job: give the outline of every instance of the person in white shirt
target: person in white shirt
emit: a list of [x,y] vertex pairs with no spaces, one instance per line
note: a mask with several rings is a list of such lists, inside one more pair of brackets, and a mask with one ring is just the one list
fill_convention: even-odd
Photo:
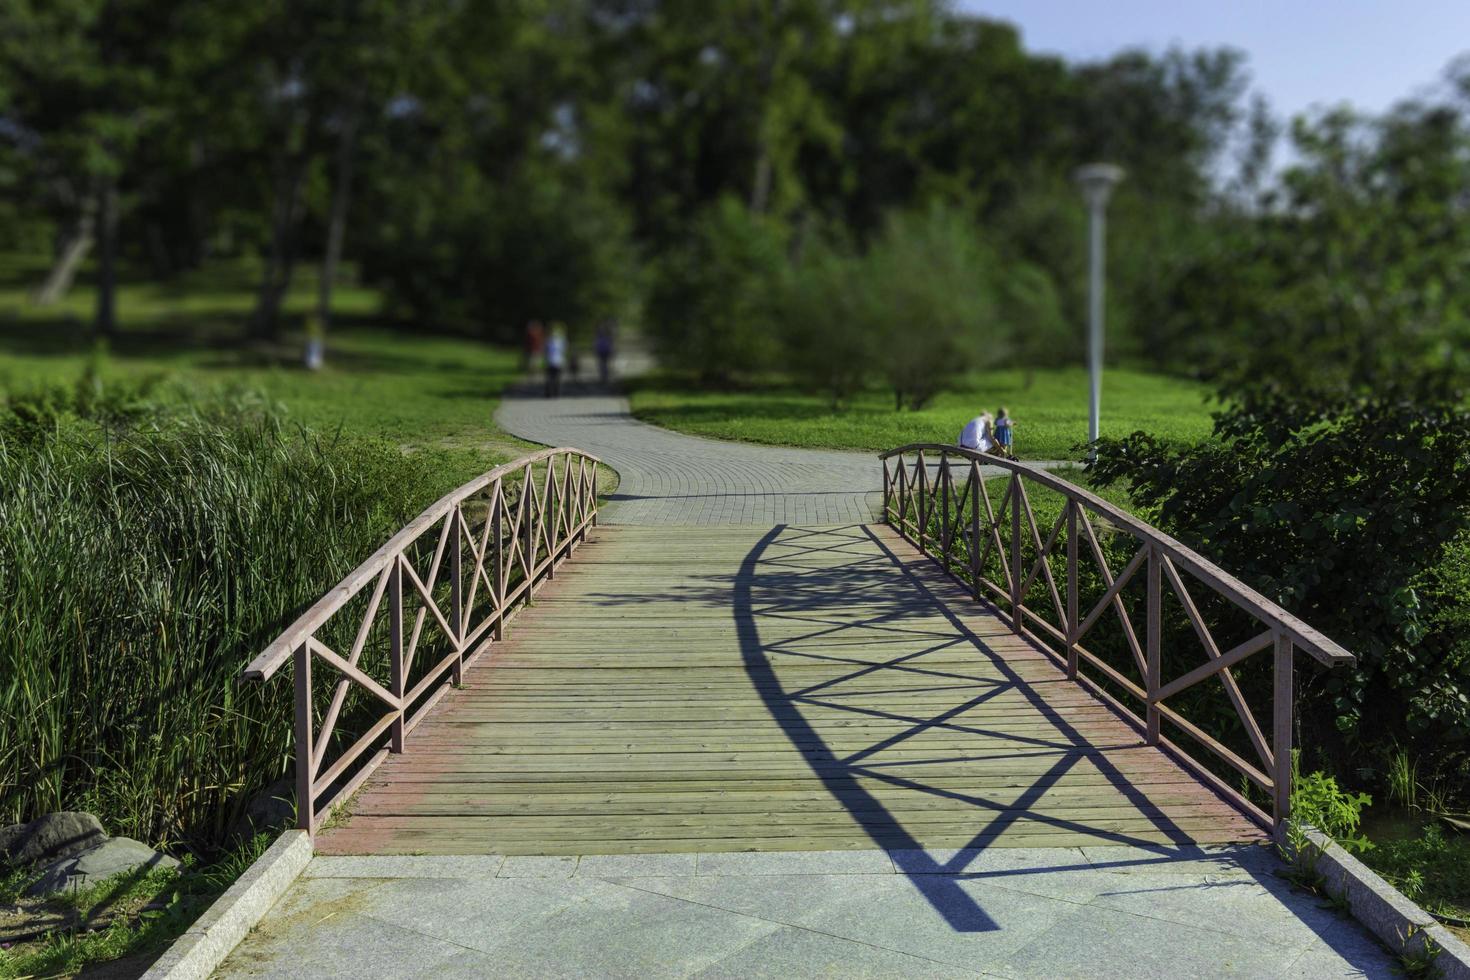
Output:
[[558,398],[561,393],[562,374],[566,365],[567,351],[567,340],[565,328],[558,324],[553,327],[545,346],[544,357],[546,376],[545,395],[549,398]]
[[988,413],[982,413],[969,421],[963,428],[958,441],[960,447],[990,454],[995,449],[993,417]]

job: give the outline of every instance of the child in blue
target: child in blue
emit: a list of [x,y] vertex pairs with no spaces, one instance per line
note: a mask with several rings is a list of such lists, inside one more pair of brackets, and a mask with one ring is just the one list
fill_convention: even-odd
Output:
[[1014,459],[1014,453],[1012,449],[1012,429],[1013,423],[1005,407],[1000,407],[994,422],[995,435],[998,446],[999,454]]

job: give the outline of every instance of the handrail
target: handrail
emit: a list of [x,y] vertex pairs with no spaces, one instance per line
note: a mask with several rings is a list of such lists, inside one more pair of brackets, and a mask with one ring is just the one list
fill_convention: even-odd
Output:
[[596,465],[603,462],[592,454],[567,447],[545,449],[492,469],[447,493],[402,529],[289,626],[282,634],[253,659],[244,671],[243,678],[254,681],[266,681],[289,660],[294,649],[310,633],[337,611],[399,552],[454,507],[497,480],[555,455],[575,454]]
[[[1142,730],[1148,743],[1167,748],[1204,780],[1253,818],[1280,833],[1289,814],[1293,709],[1293,649],[1300,648],[1329,668],[1354,662],[1353,654],[1180,542],[1094,494],[1036,466],[951,445],[917,442],[879,454],[883,471],[883,520],[970,589],[977,601],[992,597],[1007,611],[1011,628],[1066,664],[1068,676],[1089,688]],[[1163,702],[1214,677],[1220,680],[1257,759],[1246,760]],[[1206,655],[1206,662],[1165,683],[1163,676],[1163,584],[1167,579]],[[1184,582],[1184,572],[1239,608],[1263,630],[1223,653]],[[1260,729],[1230,669],[1269,646],[1274,652],[1271,738]],[[1271,796],[1269,814],[1161,732],[1166,721]],[[1120,671],[1080,643],[1110,612],[1116,612],[1131,663]],[[1118,576],[1110,568],[1089,513],[1132,538],[1139,546]],[[1060,494],[1066,502],[1050,532],[1038,525],[1025,487],[1028,481]],[[1079,554],[1085,544],[1104,589],[1089,611],[1081,610],[1078,584]],[[1139,637],[1121,595],[1141,569],[1146,581],[1146,621]],[[993,507],[982,466],[1006,471],[1006,489],[998,507]],[[1027,602],[1039,582],[1056,618]],[[1110,687],[1144,704],[1142,718],[1109,691]],[[1065,548],[1065,582],[1059,587],[1051,562]],[[986,576],[993,554],[1002,582]],[[954,472],[956,462],[967,477],[957,489]]]
[[1083,503],[1135,537],[1149,541],[1164,550],[1176,565],[1182,564],[1202,580],[1240,605],[1288,634],[1296,645],[1328,667],[1355,662],[1354,655],[1297,617],[1229,574],[1185,545],[1102,498],[1039,467],[1022,462],[953,446],[931,443],[914,443],[884,452],[878,457],[885,461],[893,456],[918,451],[939,452],[979,461],[982,465],[993,466],[1020,473],[1051,489]]
[[[337,803],[351,795],[388,754],[402,752],[405,737],[491,643],[503,638],[507,622],[581,542],[597,519],[597,457],[572,447],[545,449],[490,470],[446,494],[398,532],[283,631],[242,671],[242,680],[265,682],[291,661],[295,696],[295,755],[298,825],[312,834]],[[348,697],[355,690],[377,714],[362,734],[328,761]],[[342,655],[322,640],[321,633],[367,587],[373,587],[364,611],[340,630]],[[312,688],[313,664],[324,664],[338,675],[329,696]],[[414,670],[418,652],[432,645],[438,648],[425,669]],[[387,679],[371,677],[364,655],[388,673]],[[432,556],[426,566],[415,568],[416,548]],[[416,606],[406,641],[404,612]],[[379,615],[387,599],[388,623]],[[423,546],[437,537],[431,552]]]

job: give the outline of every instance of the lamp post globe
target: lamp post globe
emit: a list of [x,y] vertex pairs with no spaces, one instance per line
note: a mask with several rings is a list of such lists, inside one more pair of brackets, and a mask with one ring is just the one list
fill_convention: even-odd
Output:
[[1100,436],[1100,397],[1103,349],[1105,229],[1105,210],[1112,191],[1125,175],[1123,168],[1107,163],[1093,163],[1078,168],[1074,176],[1089,209],[1089,335],[1088,354],[1090,387],[1089,442],[1095,442]]

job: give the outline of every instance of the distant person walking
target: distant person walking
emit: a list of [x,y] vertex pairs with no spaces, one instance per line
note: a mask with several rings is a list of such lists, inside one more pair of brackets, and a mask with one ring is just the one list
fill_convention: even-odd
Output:
[[599,324],[594,341],[594,348],[599,366],[599,377],[601,385],[606,386],[610,383],[611,375],[611,363],[615,348],[615,340],[614,335],[616,327],[615,322],[611,319],[605,319]]
[[567,354],[567,340],[565,328],[559,325],[554,326],[545,345],[544,357],[546,374],[545,395],[549,398],[557,398],[561,395],[562,376],[566,366]]
[[1002,406],[998,411],[994,423],[994,435],[998,454],[1011,459],[1015,458],[1012,446],[1012,435],[1013,421],[1008,415],[1007,409]]
[[993,453],[996,448],[994,433],[994,421],[990,413],[982,413],[969,421],[962,430],[958,443],[960,447],[984,453]]
[[542,354],[545,341],[545,329],[540,320],[531,320],[526,324],[523,346],[523,370],[530,370]]

